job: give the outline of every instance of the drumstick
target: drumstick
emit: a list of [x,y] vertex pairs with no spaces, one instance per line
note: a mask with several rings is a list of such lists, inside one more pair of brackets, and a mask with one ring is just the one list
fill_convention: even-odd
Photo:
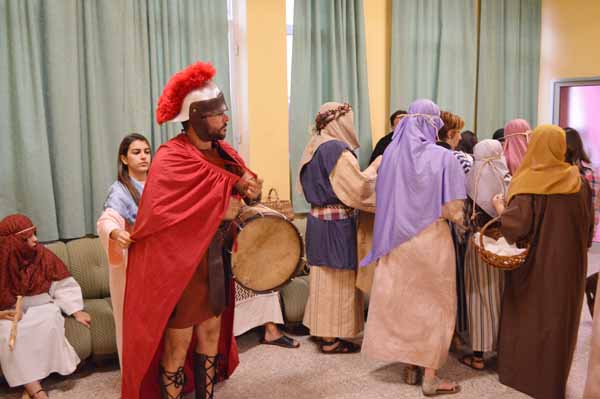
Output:
[[9,341],[9,347],[10,351],[13,351],[16,343],[18,321],[21,317],[22,309],[22,302],[23,296],[17,296],[16,308],[15,315],[13,319],[12,324]]

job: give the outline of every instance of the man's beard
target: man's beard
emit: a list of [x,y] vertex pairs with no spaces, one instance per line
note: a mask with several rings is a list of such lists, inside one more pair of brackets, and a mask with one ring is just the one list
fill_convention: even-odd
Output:
[[221,140],[225,139],[226,135],[227,123],[225,123],[218,129],[214,129],[208,133],[208,137],[209,136],[211,140]]
[[197,133],[200,139],[204,141],[216,141],[225,139],[226,133],[227,123],[225,123],[219,128],[212,128],[205,125],[201,130]]

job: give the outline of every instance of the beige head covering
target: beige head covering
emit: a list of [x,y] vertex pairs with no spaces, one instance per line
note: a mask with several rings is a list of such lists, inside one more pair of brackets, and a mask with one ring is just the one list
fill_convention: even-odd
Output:
[[492,203],[492,198],[497,194],[501,194],[506,195],[508,184],[505,179],[506,175],[510,173],[503,154],[502,144],[496,140],[485,139],[474,146],[474,164],[467,176],[467,192],[470,198],[490,216],[495,217],[497,213]]
[[316,118],[317,121],[324,121],[325,124],[319,132],[316,125],[313,130],[313,134],[306,147],[301,158],[299,166],[296,188],[298,192],[302,192],[299,175],[302,170],[303,166],[310,162],[320,145],[333,140],[339,140],[344,142],[353,150],[359,149],[360,145],[354,127],[353,113],[351,107],[347,104],[335,102],[328,102],[321,106]]

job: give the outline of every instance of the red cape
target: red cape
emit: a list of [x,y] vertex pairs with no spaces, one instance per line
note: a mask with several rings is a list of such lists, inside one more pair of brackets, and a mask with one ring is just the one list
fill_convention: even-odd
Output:
[[[136,241],[129,249],[124,308],[122,388],[122,399],[152,399],[160,397],[158,362],[164,330],[176,304],[205,253],[227,209],[234,185],[240,177],[208,162],[191,143],[185,134],[181,134],[160,147],[153,161],[141,200],[132,237]],[[235,342],[232,336],[234,299],[223,315],[219,350],[229,361],[227,365],[227,375],[231,374],[239,362]],[[235,150],[225,142],[220,142],[221,148],[245,169],[244,163]]]

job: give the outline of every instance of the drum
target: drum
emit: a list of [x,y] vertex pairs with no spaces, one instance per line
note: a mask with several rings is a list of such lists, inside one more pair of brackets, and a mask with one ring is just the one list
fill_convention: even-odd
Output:
[[283,215],[263,205],[245,206],[236,219],[238,230],[236,240],[232,250],[232,270],[235,280],[243,287],[258,293],[263,293],[275,291],[281,288],[295,276],[303,266],[303,241],[298,229]]

